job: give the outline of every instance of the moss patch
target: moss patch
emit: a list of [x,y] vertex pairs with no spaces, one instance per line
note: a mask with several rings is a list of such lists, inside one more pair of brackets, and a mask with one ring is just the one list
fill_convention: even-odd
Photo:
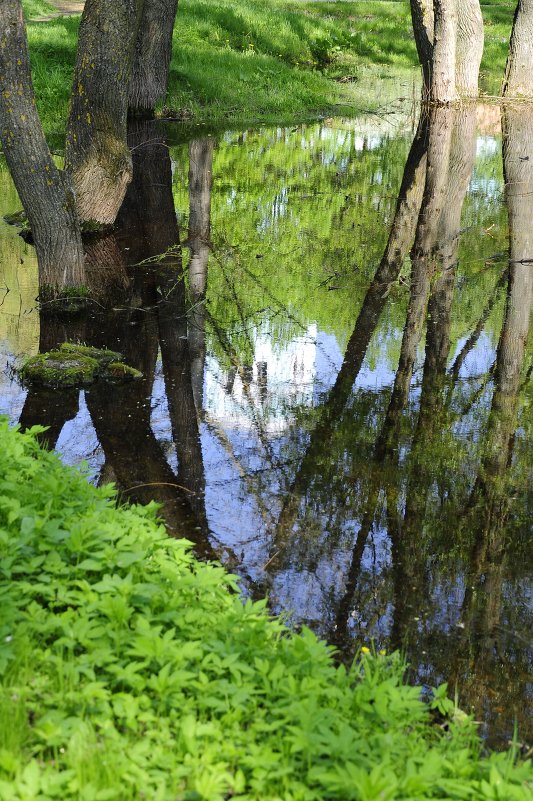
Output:
[[102,372],[100,376],[102,379],[112,383],[120,383],[127,382],[138,379],[142,377],[142,373],[134,368],[116,360],[115,362],[109,363]]
[[26,383],[54,388],[81,387],[90,385],[95,381],[99,365],[97,360],[80,354],[70,353],[58,350],[36,355],[27,360],[19,370],[19,377]]
[[18,371],[18,375],[24,383],[58,389],[89,386],[99,379],[113,383],[123,383],[142,377],[142,373],[120,361],[121,353],[70,343],[63,343],[59,349],[37,355],[26,360]]

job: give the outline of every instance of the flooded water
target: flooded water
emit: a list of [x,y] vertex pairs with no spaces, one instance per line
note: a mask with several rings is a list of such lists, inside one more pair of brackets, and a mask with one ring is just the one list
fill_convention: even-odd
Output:
[[[48,425],[42,437],[69,465],[85,461],[91,481],[116,483],[125,499],[159,502],[170,533],[194,539],[199,554],[222,559],[252,598],[268,594],[272,611],[285,613],[292,626],[307,625],[336,645],[346,660],[362,645],[404,650],[411,666],[410,679],[431,687],[446,680],[464,708],[473,711],[488,742],[500,748],[512,737],[515,719],[522,743],[531,742],[533,568],[531,456],[532,345],[528,335],[532,298],[533,140],[527,114],[507,112],[503,138],[498,108],[437,112],[421,122],[409,112],[207,136],[197,129],[190,141],[175,143],[176,130],[144,125],[131,132],[136,174],[114,233],[87,241],[87,259],[97,299],[89,313],[67,321],[35,306],[39,280],[33,251],[10,226],[0,224],[0,340],[2,361],[0,411],[23,426]],[[135,384],[63,391],[24,389],[10,371],[22,356],[48,350],[66,340],[116,349],[145,376]],[[1,215],[17,210],[17,200],[4,165]]]

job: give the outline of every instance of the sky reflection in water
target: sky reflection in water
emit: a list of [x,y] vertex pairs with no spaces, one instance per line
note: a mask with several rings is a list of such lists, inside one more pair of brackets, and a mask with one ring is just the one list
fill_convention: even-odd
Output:
[[[531,281],[526,220],[530,219],[527,123],[517,114],[508,116],[505,173],[510,187],[508,208],[503,191],[501,134],[494,112],[462,110],[434,117],[416,130],[416,119],[395,116],[235,133],[165,147],[165,133],[148,127],[132,133],[137,175],[114,236],[123,269],[130,273],[130,287],[111,309],[66,322],[36,313],[37,276],[33,252],[10,227],[0,226],[4,292],[0,314],[1,353],[5,367],[25,355],[69,339],[120,350],[145,376],[138,385],[67,393],[22,389],[6,368],[2,375],[0,411],[15,421],[51,425],[48,437],[69,465],[86,460],[93,481],[115,481],[126,497],[143,502],[156,497],[172,533],[195,537],[200,553],[222,558],[254,598],[268,593],[273,610],[287,612],[293,625],[307,624],[338,646],[347,660],[357,647],[375,640],[377,648],[404,648],[414,680],[432,686],[445,680],[459,687],[461,705],[475,712],[492,744],[506,743],[518,718],[522,740],[531,742],[531,614],[533,603],[531,529],[531,343],[524,348],[530,317]],[[9,187],[1,213],[17,208],[15,192]],[[172,254],[141,267],[133,265],[165,252]],[[189,291],[175,279],[184,273]]]

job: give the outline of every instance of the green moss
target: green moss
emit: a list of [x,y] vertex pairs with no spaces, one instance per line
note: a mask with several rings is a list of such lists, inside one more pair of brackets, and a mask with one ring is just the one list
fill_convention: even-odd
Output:
[[112,383],[122,383],[131,381],[142,377],[142,373],[120,361],[122,357],[119,352],[73,343],[63,343],[58,350],[39,354],[26,360],[17,372],[24,383],[56,388],[79,387],[89,386],[99,379]]
[[26,360],[18,372],[20,377],[25,383],[57,388],[63,388],[79,386],[88,386],[96,380],[99,364],[97,360],[81,353],[69,353],[61,350],[39,354]]
[[100,373],[100,377],[104,380],[113,383],[121,383],[142,378],[142,373],[134,368],[118,361],[110,362]]
[[101,365],[108,365],[113,362],[119,362],[123,358],[121,353],[110,350],[97,348],[80,344],[69,342],[65,342],[60,345],[61,352],[94,359]]

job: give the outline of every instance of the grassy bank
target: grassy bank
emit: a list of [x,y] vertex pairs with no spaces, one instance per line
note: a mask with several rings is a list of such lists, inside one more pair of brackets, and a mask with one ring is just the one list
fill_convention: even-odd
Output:
[[[268,618],[263,604],[242,603],[233,580],[220,567],[196,562],[183,541],[170,540],[148,508],[117,508],[111,490],[91,487],[80,473],[61,465],[57,456],[40,450],[30,434],[21,435],[0,421],[0,603],[0,797],[5,801],[168,799],[180,801],[221,801],[230,797],[244,801],[348,800],[483,799],[526,801],[531,795],[532,765],[515,763],[511,753],[483,756],[472,723],[454,707],[441,687],[431,704],[422,703],[418,689],[403,685],[400,657],[364,654],[349,672],[334,665],[329,648],[310,633],[290,634],[279,620]],[[433,712],[443,714],[437,726]]]
[[[184,0],[180,4],[175,32],[169,94],[163,113],[195,122],[215,124],[288,121],[326,114],[351,114],[383,107],[395,97],[411,97],[418,72],[408,3],[385,0],[360,0],[356,2],[307,2],[300,0]],[[78,20],[74,17],[42,23],[29,23],[29,36],[39,109],[48,133],[63,133],[75,54]],[[481,90],[492,95],[497,92],[503,72],[514,6],[511,2],[486,4],[482,7],[486,23],[486,48],[482,68]],[[27,18],[43,15],[44,0],[27,0]]]

